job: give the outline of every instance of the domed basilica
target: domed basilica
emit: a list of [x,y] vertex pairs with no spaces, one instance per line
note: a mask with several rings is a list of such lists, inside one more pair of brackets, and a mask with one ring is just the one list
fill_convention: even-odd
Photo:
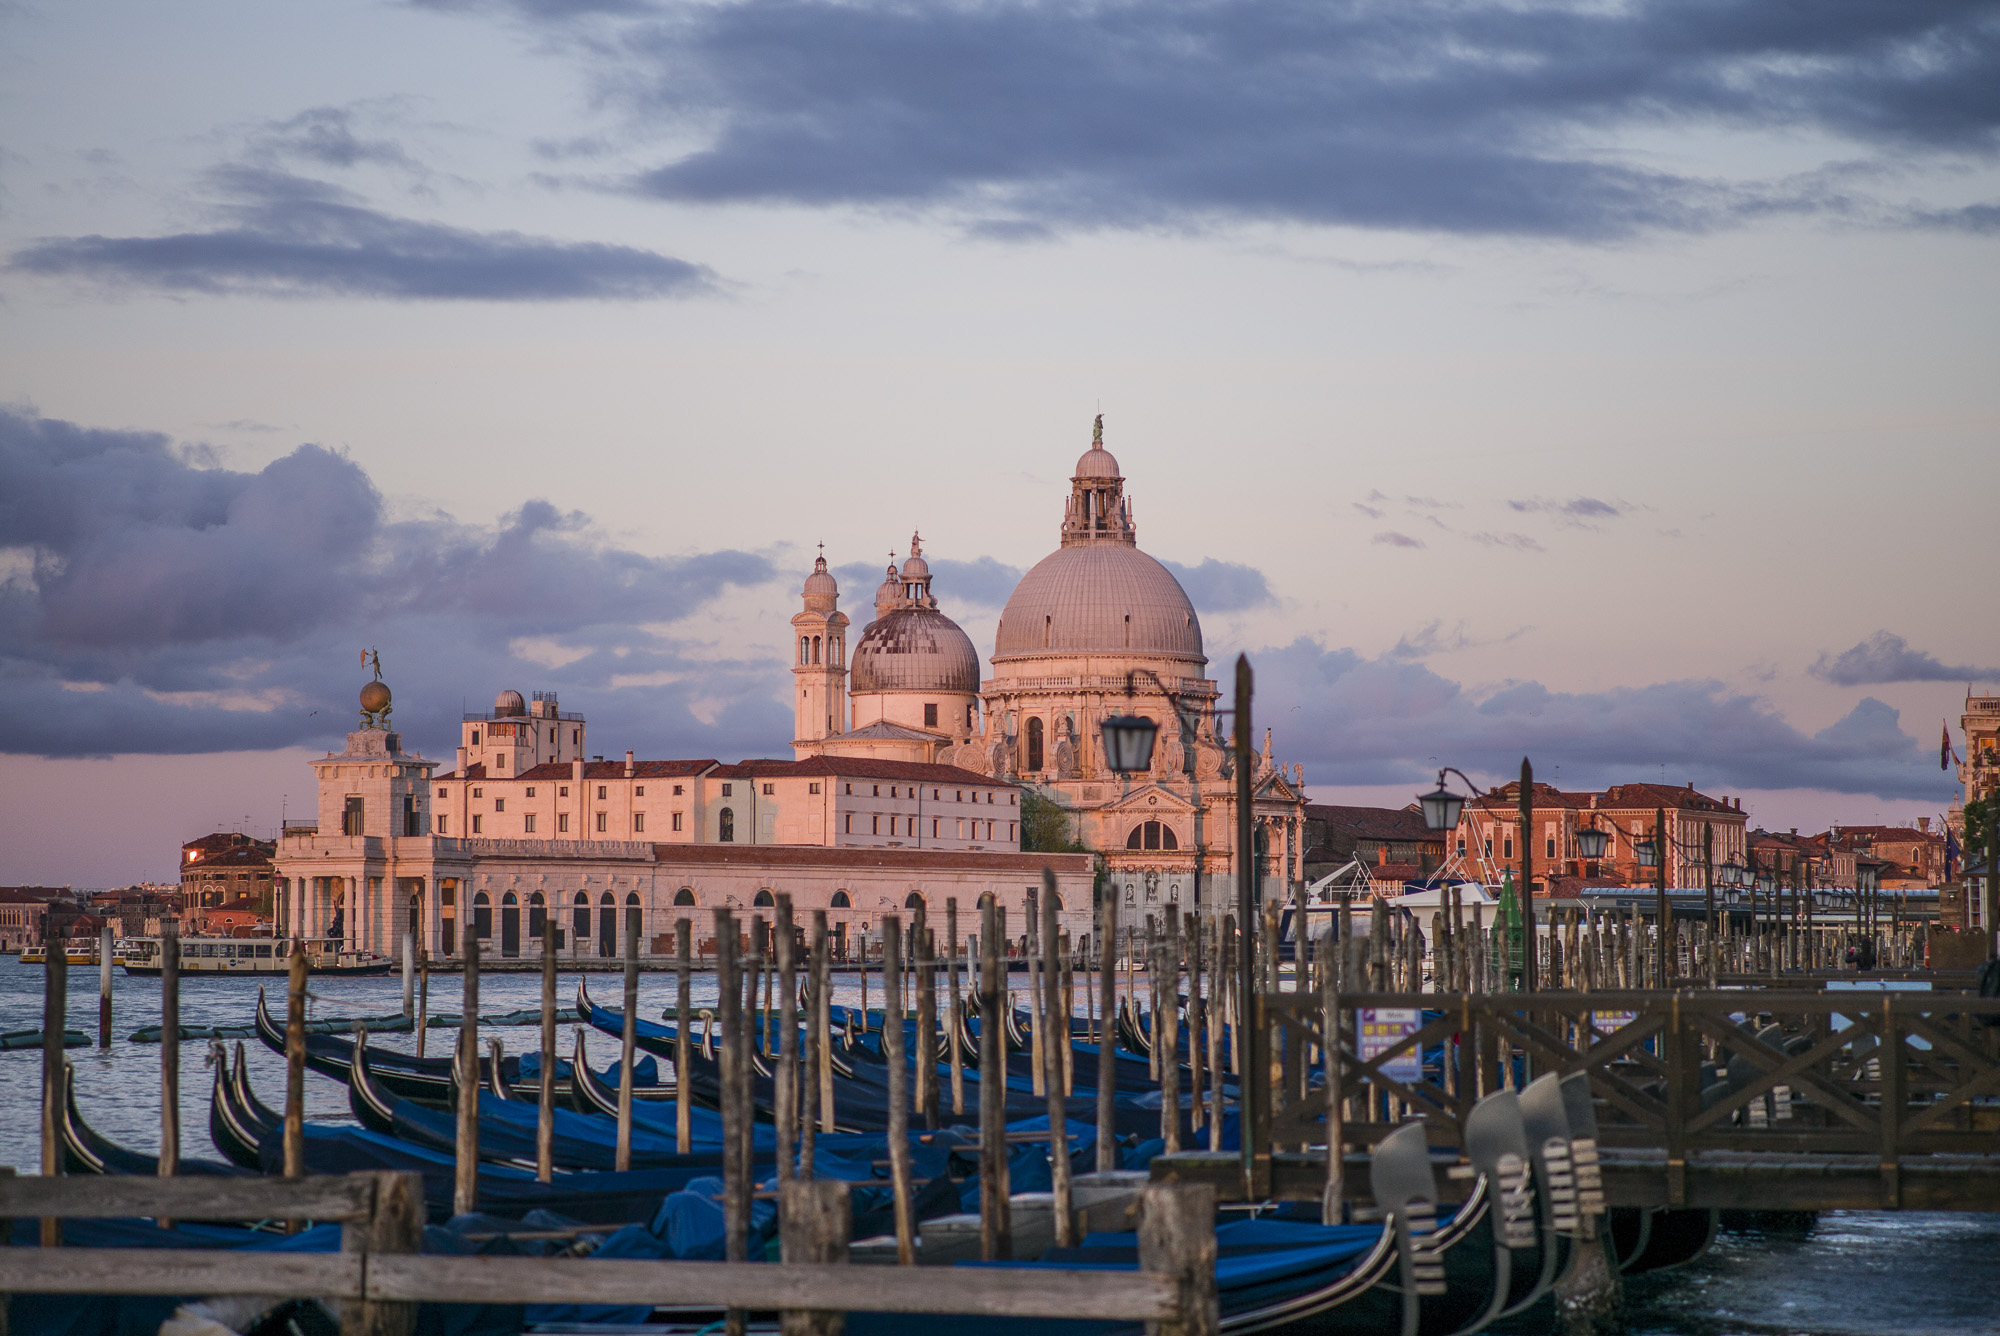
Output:
[[[1103,857],[1123,900],[1133,906],[1214,902],[1206,883],[1233,870],[1235,796],[1227,752],[1215,729],[1216,682],[1208,678],[1199,616],[1174,574],[1139,548],[1132,506],[1118,461],[1104,446],[1101,415],[1072,476],[1057,549],[1034,566],[1013,589],[996,628],[990,676],[982,680],[978,655],[964,631],[941,610],[918,536],[900,565],[891,563],[850,661],[837,583],[821,556],[806,581],[795,631],[795,753],[949,764],[980,775],[1025,783],[1070,812],[1074,837]],[[1274,762],[1268,730],[1253,779],[1254,800],[1270,856],[1264,872],[1276,890],[1301,875],[1304,831],[1303,775]],[[1130,713],[1148,716],[1161,726],[1150,775],[1119,776],[1104,763],[1099,726],[1106,717]],[[1185,733],[1169,691],[1197,721]]]

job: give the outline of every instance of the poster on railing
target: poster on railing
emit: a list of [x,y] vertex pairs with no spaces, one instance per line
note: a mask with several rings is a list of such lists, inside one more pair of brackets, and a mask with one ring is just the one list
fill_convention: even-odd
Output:
[[[1365,1062],[1373,1061],[1420,1029],[1421,1013],[1417,1008],[1364,1008],[1359,1009],[1359,1058]],[[1384,1063],[1380,1070],[1384,1076],[1400,1082],[1414,1084],[1422,1079],[1421,1055],[1416,1045]]]
[[1609,1035],[1635,1021],[1639,1012],[1632,1010],[1621,1011],[1597,1011],[1592,1013],[1592,1027],[1599,1036]]

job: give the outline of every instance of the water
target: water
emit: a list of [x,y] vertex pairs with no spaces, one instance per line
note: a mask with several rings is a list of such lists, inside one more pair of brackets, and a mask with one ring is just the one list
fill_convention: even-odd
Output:
[[[1626,1282],[1631,1331],[1637,1336],[1918,1336],[1928,1333],[2000,1333],[2000,1214],[1829,1213],[1804,1237],[1724,1235],[1706,1255],[1683,1269]],[[128,1043],[123,1036],[159,1021],[159,980],[120,975],[114,977],[114,1046],[71,1050],[81,1108],[92,1127],[130,1149],[152,1152],[158,1148],[160,1046]],[[38,1164],[39,1050],[0,1053],[0,1161],[32,1173]],[[401,1009],[400,977],[313,979],[311,1015],[332,1016],[388,1015]],[[257,979],[182,978],[183,1024],[248,1024],[254,1012]],[[182,1045],[181,1099],[184,1157],[220,1157],[208,1140],[209,1044],[195,1040]],[[43,968],[0,956],[0,1031],[40,1027]],[[481,1011],[489,1014],[539,1005],[540,982],[537,974],[484,974],[481,979]],[[351,1122],[344,1085],[308,1071],[305,1086],[307,1118],[317,1121]],[[257,1040],[244,1041],[253,1087],[274,1107],[283,1099],[283,1060]],[[95,1035],[98,975],[94,966],[71,969],[68,1025]],[[654,1019],[674,1003],[676,983],[671,972],[640,975],[640,1015]],[[460,1011],[462,976],[441,973],[431,980],[432,1012]],[[599,1003],[619,1004],[623,982],[615,970],[589,974],[590,993]],[[534,1026],[489,1029],[515,1054],[539,1045]],[[591,1061],[600,1068],[615,1057],[616,1040],[596,1033],[589,1040]],[[835,976],[836,1000],[858,1004],[861,990],[856,976]],[[695,1006],[712,1005],[716,994],[712,975],[695,976]],[[430,1054],[449,1052],[456,1030],[432,1030],[425,1041]],[[370,1045],[414,1052],[415,1035],[382,1035]],[[572,1000],[578,973],[564,971],[558,996]],[[283,979],[266,979],[278,1011]],[[570,1024],[558,1040],[563,1055],[571,1053]],[[880,978],[870,980],[870,1000],[880,1003]]]

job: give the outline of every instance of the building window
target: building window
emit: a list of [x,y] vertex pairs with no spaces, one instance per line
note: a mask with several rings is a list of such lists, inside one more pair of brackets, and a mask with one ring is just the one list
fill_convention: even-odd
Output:
[[934,839],[939,837],[939,819],[933,817],[931,836]]
[[892,786],[891,793],[892,800],[900,797],[900,791],[898,786]]
[[634,812],[632,819],[634,833],[642,833],[645,829],[645,817],[644,813]]
[[1503,858],[1512,858],[1514,851],[1514,842],[1511,836],[1503,838]]
[[1044,767],[1044,726],[1041,718],[1032,718],[1028,721],[1027,734],[1027,754],[1026,769],[1032,772],[1040,772]]
[[505,798],[496,798],[494,806],[494,810],[496,813],[505,811]]
[[1464,838],[1459,838],[1456,842],[1456,856],[1461,859],[1465,858],[1466,846]]
[[845,795],[850,796],[853,794],[853,787],[852,783],[846,783],[844,786],[844,791]]
[[734,815],[732,809],[725,807],[719,810],[718,817],[718,842],[734,842]]
[[764,796],[774,796],[775,792],[775,785],[772,783],[765,783],[762,787],[762,792]]
[[441,799],[447,797],[447,791],[443,788],[439,788],[436,796]]
[[572,729],[572,746],[580,746],[580,729]]
[[436,816],[437,832],[440,836],[448,833],[448,816],[440,814]]
[[906,819],[906,833],[908,837],[915,838],[917,834],[917,819],[913,816]]
[[565,798],[569,796],[569,791],[568,786],[558,786],[558,798]]
[[676,832],[683,831],[683,812],[675,811],[671,817],[671,829]]
[[527,786],[525,790],[524,796],[528,798],[534,798],[537,794],[536,786]]
[[572,936],[579,939],[588,938],[591,934],[591,914],[588,895],[583,892],[577,892],[574,898],[572,925]]
[[557,829],[558,833],[566,833],[569,829],[569,816],[566,812],[557,815],[558,824]]
[[1016,837],[1015,831],[1016,829],[1016,823],[1010,821],[1009,826],[1009,833],[1007,838],[1009,842],[1015,841]]
[[696,897],[692,889],[683,887],[677,891],[673,902],[676,907],[694,907],[697,903]]
[[831,899],[829,907],[843,909],[851,907],[850,897],[845,890],[836,890]]
[[507,753],[496,753],[496,764],[498,768],[506,769],[507,763]]
[[1546,840],[1546,857],[1553,859],[1556,855],[1556,841],[1552,836]]
[[821,795],[821,783],[812,781],[809,785],[809,795]]
[[471,818],[473,834],[479,834],[483,833],[483,820],[482,816],[478,814],[474,814]]
[[1492,841],[1489,836],[1483,840],[1483,856],[1490,859],[1492,855]]
[[880,835],[880,816],[878,814],[871,816],[871,834]]
[[753,907],[772,907],[776,904],[773,894],[768,888],[760,888],[756,893],[753,899]]
[[534,834],[536,831],[536,815],[531,813],[524,816],[524,834]]
[[1177,836],[1171,827],[1157,821],[1147,821],[1133,828],[1128,836],[1127,849],[1173,850],[1178,848]]
[[363,834],[364,816],[363,798],[356,796],[345,797],[342,821],[342,834],[352,836],[359,836]]
[[634,791],[635,796],[640,797],[645,796],[645,787],[642,785],[636,785]]
[[872,796],[876,797],[880,797],[880,787],[879,784],[872,786]]
[[600,800],[606,800],[608,796],[608,786],[600,785],[597,790],[597,798]]
[[478,747],[480,744],[481,736],[479,730],[473,729],[470,735],[470,747]]
[[478,798],[483,796],[483,788],[479,787],[475,787],[470,791],[473,798]]
[[672,786],[672,796],[684,796],[684,785],[676,784]]
[[729,782],[725,782],[721,784],[721,795],[725,798],[733,796],[733,784]]
[[595,828],[597,832],[606,832],[608,829],[608,813],[600,811],[595,814]]
[[937,726],[938,718],[938,706],[934,703],[925,703],[924,708],[924,726],[933,728]]
[[849,834],[853,834],[853,815],[849,812],[845,817],[844,833]]

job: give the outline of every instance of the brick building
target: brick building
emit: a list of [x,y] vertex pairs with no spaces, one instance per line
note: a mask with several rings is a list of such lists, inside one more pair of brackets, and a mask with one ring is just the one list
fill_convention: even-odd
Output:
[[274,912],[274,857],[278,846],[272,841],[262,841],[241,833],[217,832],[182,845],[180,895],[184,931],[191,934],[206,931],[207,913],[239,898],[253,901],[264,920],[271,920]]
[[[1746,818],[1739,801],[1697,793],[1692,784],[1682,787],[1649,783],[1618,784],[1600,792],[1564,792],[1538,782],[1533,789],[1530,826],[1533,849],[1534,895],[1548,896],[1551,877],[1602,885],[1644,886],[1654,884],[1656,870],[1640,866],[1637,843],[1653,838],[1656,814],[1664,808],[1667,883],[1672,887],[1702,887],[1704,834],[1709,835],[1709,856],[1715,868],[1745,858]],[[1449,851],[1469,874],[1491,884],[1520,869],[1520,784],[1514,781],[1467,801]],[[1577,831],[1588,828],[1605,831],[1611,839],[1602,859],[1584,859],[1576,842]]]

